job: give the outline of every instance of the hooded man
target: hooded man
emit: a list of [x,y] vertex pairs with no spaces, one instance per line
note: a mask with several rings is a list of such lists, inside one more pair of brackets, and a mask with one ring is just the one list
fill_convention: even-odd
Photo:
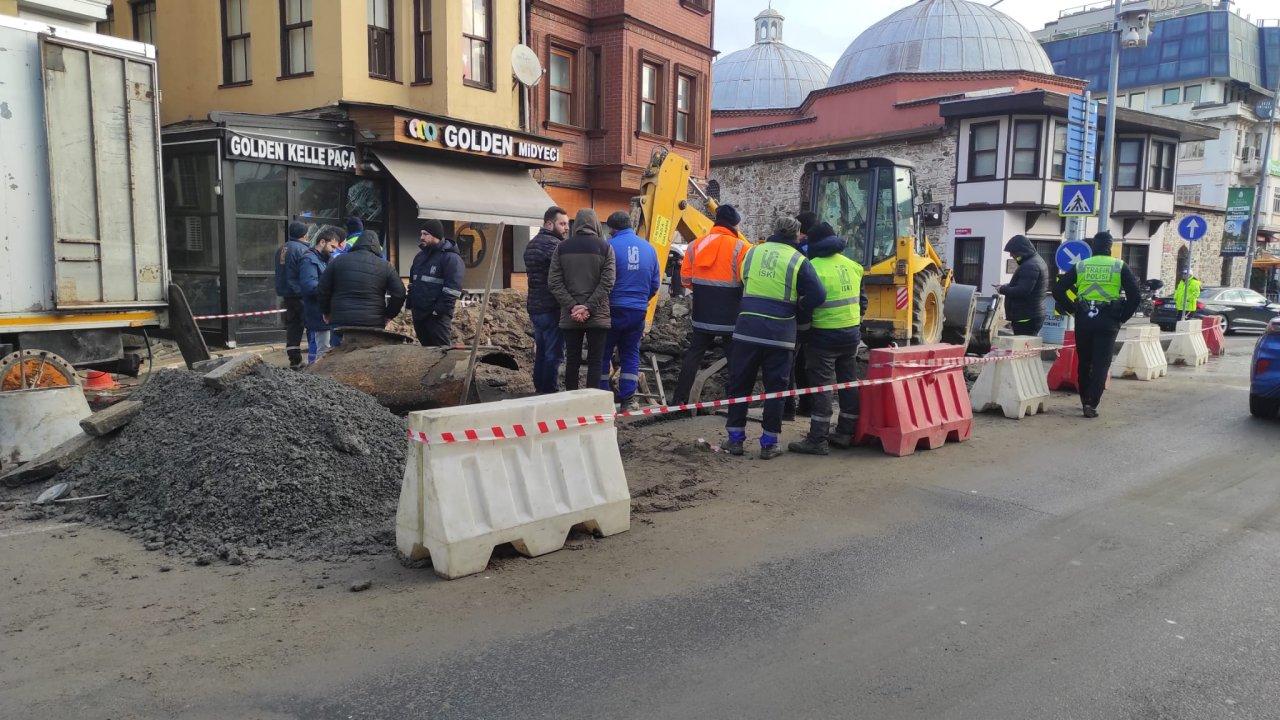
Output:
[[692,291],[692,328],[678,378],[674,399],[677,404],[687,403],[692,387],[706,353],[718,341],[724,341],[726,357],[730,354],[728,346],[735,327],[742,297],[742,263],[750,246],[740,235],[737,228],[743,218],[731,204],[717,206],[714,226],[706,235],[689,244],[681,264],[681,283]]
[[281,307],[285,310],[284,319],[286,334],[286,352],[291,369],[302,369],[301,341],[303,334],[303,313],[302,290],[300,282],[300,271],[302,258],[310,248],[303,240],[308,232],[308,226],[295,220],[287,225],[287,240],[276,253],[275,280],[277,295],[282,298]]
[[[864,270],[861,265],[843,254],[846,243],[827,222],[816,222],[806,233],[807,255],[825,290],[825,300],[810,312],[811,322],[804,348],[807,387],[813,387],[857,380],[856,354],[861,341],[860,326],[867,302],[862,285]],[[856,387],[838,391],[839,415],[833,431],[831,392],[811,394],[810,431],[803,440],[788,444],[789,451],[802,454],[827,455],[831,446],[850,448],[859,413],[859,392]]]
[[1076,264],[1075,268],[1061,276],[1055,287],[1054,296],[1058,308],[1075,314],[1078,367],[1078,378],[1083,414],[1086,418],[1098,418],[1097,408],[1105,388],[1113,355],[1114,345],[1120,327],[1134,315],[1140,301],[1140,288],[1134,275],[1125,263],[1111,255],[1112,237],[1108,232],[1099,232],[1091,241],[1092,256]]
[[317,361],[331,346],[331,326],[324,321],[319,299],[320,279],[337,248],[341,246],[344,236],[340,228],[329,225],[316,232],[314,244],[302,258],[300,269],[300,286],[302,291],[303,313],[303,323],[306,330],[308,345],[308,365]]
[[578,390],[584,340],[587,347],[587,388],[599,388],[603,362],[603,346],[611,324],[610,297],[616,278],[615,258],[611,246],[603,239],[598,218],[594,210],[588,208],[579,210],[572,227],[572,235],[555,248],[549,272],[549,289],[561,307],[560,324],[566,341],[565,386],[567,390]]
[[434,218],[423,222],[420,229],[419,245],[420,250],[412,262],[407,303],[412,315],[415,332],[422,346],[449,346],[451,342],[452,321],[456,302],[461,297],[465,266],[454,241],[446,237],[442,222]]
[[[797,334],[796,319],[798,309],[813,310],[826,300],[826,292],[813,266],[797,248],[800,223],[791,216],[776,220],[773,233],[766,242],[750,248],[742,265],[743,297],[733,336],[729,362],[730,379],[728,391],[731,398],[749,395],[761,373],[766,392],[781,392],[788,389]],[[766,461],[781,453],[777,447],[781,430],[783,399],[765,400],[759,458]],[[720,446],[732,455],[743,456],[746,437],[747,404],[738,402],[729,407],[726,429],[728,437]]]
[[1181,319],[1185,320],[1191,317],[1198,309],[1198,303],[1202,289],[1202,282],[1192,274],[1188,267],[1181,270],[1174,294],[1175,303]]
[[332,259],[320,279],[318,295],[324,320],[334,326],[371,327],[382,329],[400,313],[406,298],[406,288],[394,267],[381,257],[382,249],[377,234],[367,229],[361,234],[358,244],[350,251]]
[[352,250],[364,231],[364,224],[361,218],[355,216],[347,217],[345,222],[346,230],[346,238],[335,252],[335,255],[340,255]]
[[534,332],[535,350],[533,381],[536,392],[540,394],[556,393],[559,383],[559,370],[564,358],[564,336],[559,326],[560,306],[548,287],[551,260],[556,248],[568,234],[570,223],[566,210],[558,206],[552,206],[545,211],[543,224],[537,235],[531,239],[524,252],[524,258],[528,288],[527,297],[527,308]]
[[1005,313],[1010,322],[1014,335],[1035,336],[1039,334],[1044,322],[1044,299],[1048,291],[1049,275],[1047,266],[1030,241],[1024,235],[1014,235],[1003,248],[1018,263],[1009,283],[998,286],[997,291],[1006,298]]
[[615,260],[616,277],[610,296],[611,327],[607,334],[603,352],[601,389],[609,390],[609,375],[615,347],[618,355],[620,371],[616,399],[624,410],[636,409],[634,396],[639,379],[640,349],[649,302],[662,287],[656,251],[650,243],[638,237],[632,228],[630,214],[619,210],[610,215],[606,223],[611,232],[609,243],[612,248]]

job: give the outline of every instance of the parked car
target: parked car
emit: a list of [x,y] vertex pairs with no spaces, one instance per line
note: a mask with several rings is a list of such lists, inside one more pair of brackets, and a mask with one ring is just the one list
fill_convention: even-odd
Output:
[[1252,359],[1250,393],[1250,411],[1254,416],[1262,418],[1275,418],[1280,410],[1280,316],[1271,320],[1266,331],[1255,347]]
[[[1280,304],[1271,302],[1263,295],[1247,288],[1229,287],[1204,287],[1192,317],[1196,318],[1215,315],[1224,316],[1226,325],[1225,332],[1231,334],[1240,330],[1250,330],[1265,331],[1272,319],[1280,314]],[[1160,326],[1163,331],[1170,332],[1174,330],[1179,317],[1174,298],[1170,296],[1154,299],[1151,322]]]

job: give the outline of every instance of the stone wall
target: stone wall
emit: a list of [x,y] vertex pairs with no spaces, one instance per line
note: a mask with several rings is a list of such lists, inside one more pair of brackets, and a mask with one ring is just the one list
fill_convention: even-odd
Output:
[[734,205],[743,214],[742,232],[751,239],[763,239],[770,233],[774,220],[781,215],[796,215],[801,205],[801,178],[807,162],[874,157],[886,157],[908,161],[915,166],[918,192],[931,191],[933,201],[944,204],[944,226],[928,231],[932,240],[948,227],[950,211],[955,192],[955,159],[956,145],[953,131],[948,130],[936,136],[923,140],[859,146],[848,150],[743,162],[712,161],[711,177],[720,183],[722,202]]
[[[1176,205],[1174,219],[1163,228],[1164,238],[1164,252],[1162,257],[1160,278],[1167,287],[1160,292],[1169,295],[1176,283],[1178,255],[1181,248],[1189,248],[1191,271],[1207,286],[1223,284],[1224,261],[1229,261],[1230,273],[1225,283],[1238,286],[1243,284],[1245,261],[1243,257],[1226,259],[1221,256],[1222,238],[1224,227],[1224,210],[1198,206]],[[1203,217],[1209,224],[1204,240],[1191,243],[1181,239],[1178,234],[1177,226],[1186,216],[1195,214]]]

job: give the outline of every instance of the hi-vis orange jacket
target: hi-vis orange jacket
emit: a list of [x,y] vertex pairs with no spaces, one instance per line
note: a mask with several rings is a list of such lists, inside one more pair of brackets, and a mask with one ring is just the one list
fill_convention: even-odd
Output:
[[742,266],[750,246],[731,229],[716,225],[710,232],[690,245],[683,259],[681,269],[682,283],[693,290],[692,326],[697,330],[718,334],[731,335],[734,331],[743,291]]

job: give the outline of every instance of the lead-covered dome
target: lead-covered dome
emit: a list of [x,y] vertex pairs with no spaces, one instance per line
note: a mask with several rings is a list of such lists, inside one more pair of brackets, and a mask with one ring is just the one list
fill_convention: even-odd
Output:
[[898,73],[970,72],[1022,70],[1053,75],[1052,63],[1040,45],[1021,24],[991,7],[966,0],[921,0],[888,16],[863,32],[851,43],[834,67],[826,85],[835,86]]
[[814,56],[782,44],[783,15],[769,7],[755,18],[756,28],[755,42],[752,46],[723,56],[712,65],[712,110],[750,110],[798,107],[811,91],[825,86],[831,68]]

